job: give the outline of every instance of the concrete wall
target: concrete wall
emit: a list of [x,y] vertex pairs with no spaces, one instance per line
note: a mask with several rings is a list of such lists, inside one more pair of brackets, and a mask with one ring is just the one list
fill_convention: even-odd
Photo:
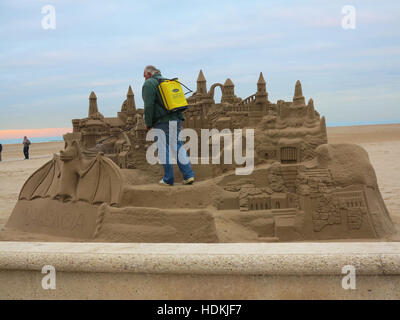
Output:
[[[326,243],[303,243],[167,244],[85,243],[44,243],[0,242],[0,299],[7,299],[55,299],[231,299],[400,299],[400,243],[389,242],[355,243],[334,242]],[[356,276],[356,290],[342,289],[342,268],[345,264],[355,266]],[[56,271],[56,290],[43,290],[41,281],[45,275],[40,272],[45,265],[53,265]]]

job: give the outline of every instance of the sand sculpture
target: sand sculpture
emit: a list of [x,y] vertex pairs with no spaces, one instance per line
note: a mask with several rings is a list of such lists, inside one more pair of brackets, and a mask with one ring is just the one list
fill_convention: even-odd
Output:
[[[193,186],[162,187],[157,185],[161,172],[161,165],[150,165],[146,160],[145,154],[148,147],[142,109],[137,109],[131,86],[116,118],[106,118],[98,110],[96,95],[92,92],[89,98],[88,118],[72,120],[73,132],[64,136],[65,149],[37,171],[27,180],[20,193],[18,201],[6,226],[6,230],[67,237],[73,240],[124,242],[255,242],[342,239],[379,239],[391,235],[395,230],[379,190],[376,177],[365,150],[356,145],[344,144],[328,145],[325,119],[315,110],[313,99],[305,102],[300,81],[296,83],[292,101],[278,100],[276,104],[269,101],[263,74],[259,76],[256,93],[244,99],[235,96],[234,83],[229,78],[223,84],[215,83],[208,90],[204,73],[200,71],[197,81],[197,90],[188,100],[190,107],[185,113],[184,127],[196,129],[215,128],[220,129],[255,128],[255,168],[252,174],[245,176],[235,175],[234,165],[212,164],[193,165],[197,180]],[[222,92],[221,103],[215,103],[214,92],[218,86]]]

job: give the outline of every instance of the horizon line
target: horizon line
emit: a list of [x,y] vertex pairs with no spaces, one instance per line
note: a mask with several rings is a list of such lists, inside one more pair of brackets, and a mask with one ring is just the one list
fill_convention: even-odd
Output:
[[[33,138],[49,138],[60,137],[64,134],[72,132],[72,128],[39,128],[35,129],[14,129],[0,130],[0,139],[5,141],[10,140],[21,139],[25,136]],[[400,120],[392,120],[388,121],[370,121],[348,122],[339,122],[327,123],[327,127],[340,127],[353,126],[376,125],[383,125],[400,124]]]
[[0,140],[11,140],[21,138],[22,140],[24,136],[35,138],[41,138],[61,136],[66,133],[72,132],[72,127],[70,128],[47,128],[25,129],[12,129],[0,130]]

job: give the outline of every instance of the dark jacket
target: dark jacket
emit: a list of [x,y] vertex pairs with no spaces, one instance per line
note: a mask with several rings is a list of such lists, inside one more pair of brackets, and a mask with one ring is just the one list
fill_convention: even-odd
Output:
[[144,117],[145,123],[147,127],[152,127],[159,123],[165,123],[172,120],[185,120],[182,112],[178,111],[172,112],[168,112],[163,105],[162,100],[158,88],[159,83],[158,79],[164,79],[160,73],[156,73],[150,78],[145,81],[142,88],[142,96],[144,103]]
[[29,147],[29,146],[31,143],[29,139],[27,139],[23,141],[24,148],[25,147]]
[[0,144],[0,152],[2,152],[2,144]]

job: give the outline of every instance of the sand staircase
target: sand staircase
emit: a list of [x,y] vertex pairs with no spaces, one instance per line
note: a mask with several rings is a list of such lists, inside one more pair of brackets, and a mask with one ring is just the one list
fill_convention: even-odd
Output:
[[193,185],[186,185],[186,186],[177,184],[172,187],[168,186],[161,186],[157,184],[133,185],[125,186],[123,189],[120,204],[120,206],[145,207],[152,208],[169,209],[186,208],[197,209],[206,208],[212,201],[214,187],[201,181],[202,182],[196,182],[196,187]]
[[290,191],[295,191],[296,187],[296,183],[298,172],[298,168],[297,166],[289,165],[283,165],[281,169],[282,176],[284,180],[285,185],[288,189]]
[[315,168],[311,169],[308,169],[304,172],[307,178],[307,179],[312,180],[329,181],[332,180],[332,177],[330,172],[329,169],[323,168]]

